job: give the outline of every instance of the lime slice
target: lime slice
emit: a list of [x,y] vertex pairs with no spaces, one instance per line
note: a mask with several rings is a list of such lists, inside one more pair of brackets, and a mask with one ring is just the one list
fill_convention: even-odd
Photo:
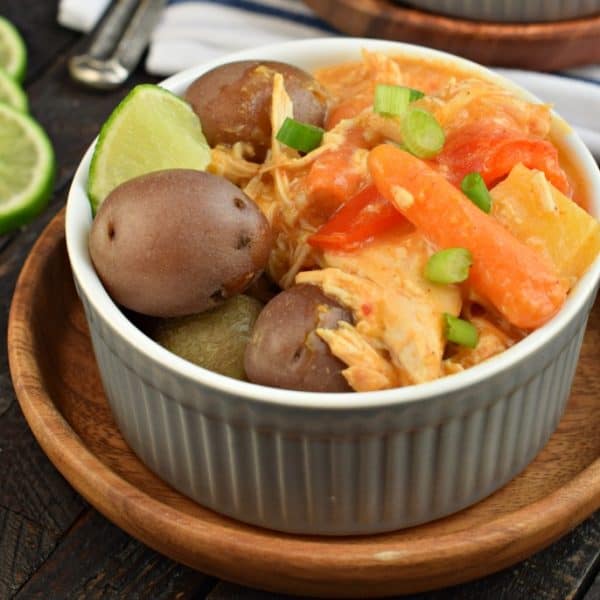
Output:
[[4,71],[0,68],[0,101],[22,112],[27,112],[28,106],[27,96],[19,85]]
[[0,103],[0,235],[28,222],[44,208],[51,194],[54,176],[54,153],[49,139],[38,123],[29,116],[12,108],[5,104]]
[[9,21],[0,16],[0,68],[3,68],[11,77],[17,81],[22,82],[24,78],[26,69],[26,59],[27,55],[24,41],[15,27]]
[[170,92],[156,85],[143,84],[135,87],[119,104],[102,127],[91,163],[88,184],[88,192],[94,214],[109,193],[120,184],[135,177],[149,172],[171,168],[185,168],[203,170],[210,161],[210,149],[203,134],[198,118],[188,103]]

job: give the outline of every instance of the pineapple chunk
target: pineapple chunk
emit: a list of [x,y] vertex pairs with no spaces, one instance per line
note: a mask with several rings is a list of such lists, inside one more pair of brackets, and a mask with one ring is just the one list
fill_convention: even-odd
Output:
[[528,169],[521,164],[517,164],[506,179],[492,189],[492,215],[524,243],[546,254],[555,264],[560,275],[568,280],[571,286],[581,277],[600,252],[600,223],[592,216],[564,195],[547,181],[543,172]]

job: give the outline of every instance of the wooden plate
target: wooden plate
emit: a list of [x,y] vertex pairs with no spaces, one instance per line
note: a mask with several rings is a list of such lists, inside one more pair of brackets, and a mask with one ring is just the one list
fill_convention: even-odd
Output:
[[586,338],[572,398],[557,431],[535,462],[510,484],[472,508],[430,524],[385,535],[342,538],[307,537],[288,535],[248,526],[206,510],[170,488],[144,467],[124,442],[115,425],[102,390],[89,339],[85,319],[72,282],[64,240],[64,214],[59,214],[40,237],[22,270],[14,296],[9,321],[9,358],[14,384],[23,412],[43,449],[69,482],[98,510],[129,533],[164,554],[190,566],[225,579],[268,590],[326,596],[365,597],[427,590],[473,579],[515,563],[554,541],[600,507],[600,369],[597,362],[600,343],[600,303],[596,303]]
[[393,0],[304,0],[319,16],[344,33],[361,37],[373,37],[403,41],[437,48],[489,65],[549,71],[600,62],[600,15],[579,19],[547,23],[523,24],[487,23],[454,18],[401,6]]

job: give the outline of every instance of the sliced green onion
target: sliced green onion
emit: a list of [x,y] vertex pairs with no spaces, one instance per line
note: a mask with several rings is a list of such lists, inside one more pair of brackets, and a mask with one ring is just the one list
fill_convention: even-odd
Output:
[[413,102],[420,99],[425,96],[425,93],[419,90],[413,88],[409,88],[410,90],[410,102]]
[[472,257],[471,253],[468,249],[460,248],[450,248],[439,251],[433,254],[429,259],[425,267],[425,277],[430,281],[437,283],[448,284],[461,282],[467,280],[469,273],[469,268],[472,263]]
[[475,348],[478,342],[479,336],[477,329],[472,323],[454,316],[448,313],[444,313],[446,336],[447,340],[470,348]]
[[287,117],[276,134],[276,139],[282,143],[301,152],[307,153],[319,146],[322,140],[324,130],[318,127]]
[[386,115],[395,116],[403,115],[406,111],[410,103],[424,96],[424,92],[403,86],[394,85],[378,84],[375,89],[374,102],[374,112]]
[[445,142],[445,136],[443,130],[433,115],[423,109],[417,108],[409,108],[401,123],[401,131],[404,143],[407,147],[410,153],[420,158],[430,158],[438,154],[441,150]]
[[491,196],[481,175],[476,172],[466,174],[461,183],[461,188],[464,194],[485,213],[489,213],[491,210],[492,200]]

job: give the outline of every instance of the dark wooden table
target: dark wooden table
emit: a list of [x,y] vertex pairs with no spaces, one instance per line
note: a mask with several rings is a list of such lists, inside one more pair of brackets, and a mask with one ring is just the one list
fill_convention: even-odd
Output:
[[[0,600],[11,598],[129,598],[206,598],[212,600],[232,598],[271,599],[273,595],[241,587],[192,570],[156,553],[111,524],[74,491],[43,454],[24,420],[13,390],[8,369],[6,343],[0,347]],[[78,87],[69,78],[66,67],[67,59],[86,43],[81,36],[56,25],[56,0],[1,0],[0,13],[14,22],[24,35],[29,50],[29,62],[25,84],[33,113],[48,131],[56,151],[58,170],[54,195],[46,212],[31,225],[12,235],[0,239],[0,299],[3,316],[0,323],[2,339],[6,339],[7,313],[18,273],[33,243],[50,219],[65,203],[67,190],[76,165],[106,117],[132,84],[153,80],[140,67],[124,89],[110,93],[98,93]],[[456,598],[485,600],[600,599],[600,511],[549,548],[514,567],[475,582],[445,590],[410,597],[416,600]]]

